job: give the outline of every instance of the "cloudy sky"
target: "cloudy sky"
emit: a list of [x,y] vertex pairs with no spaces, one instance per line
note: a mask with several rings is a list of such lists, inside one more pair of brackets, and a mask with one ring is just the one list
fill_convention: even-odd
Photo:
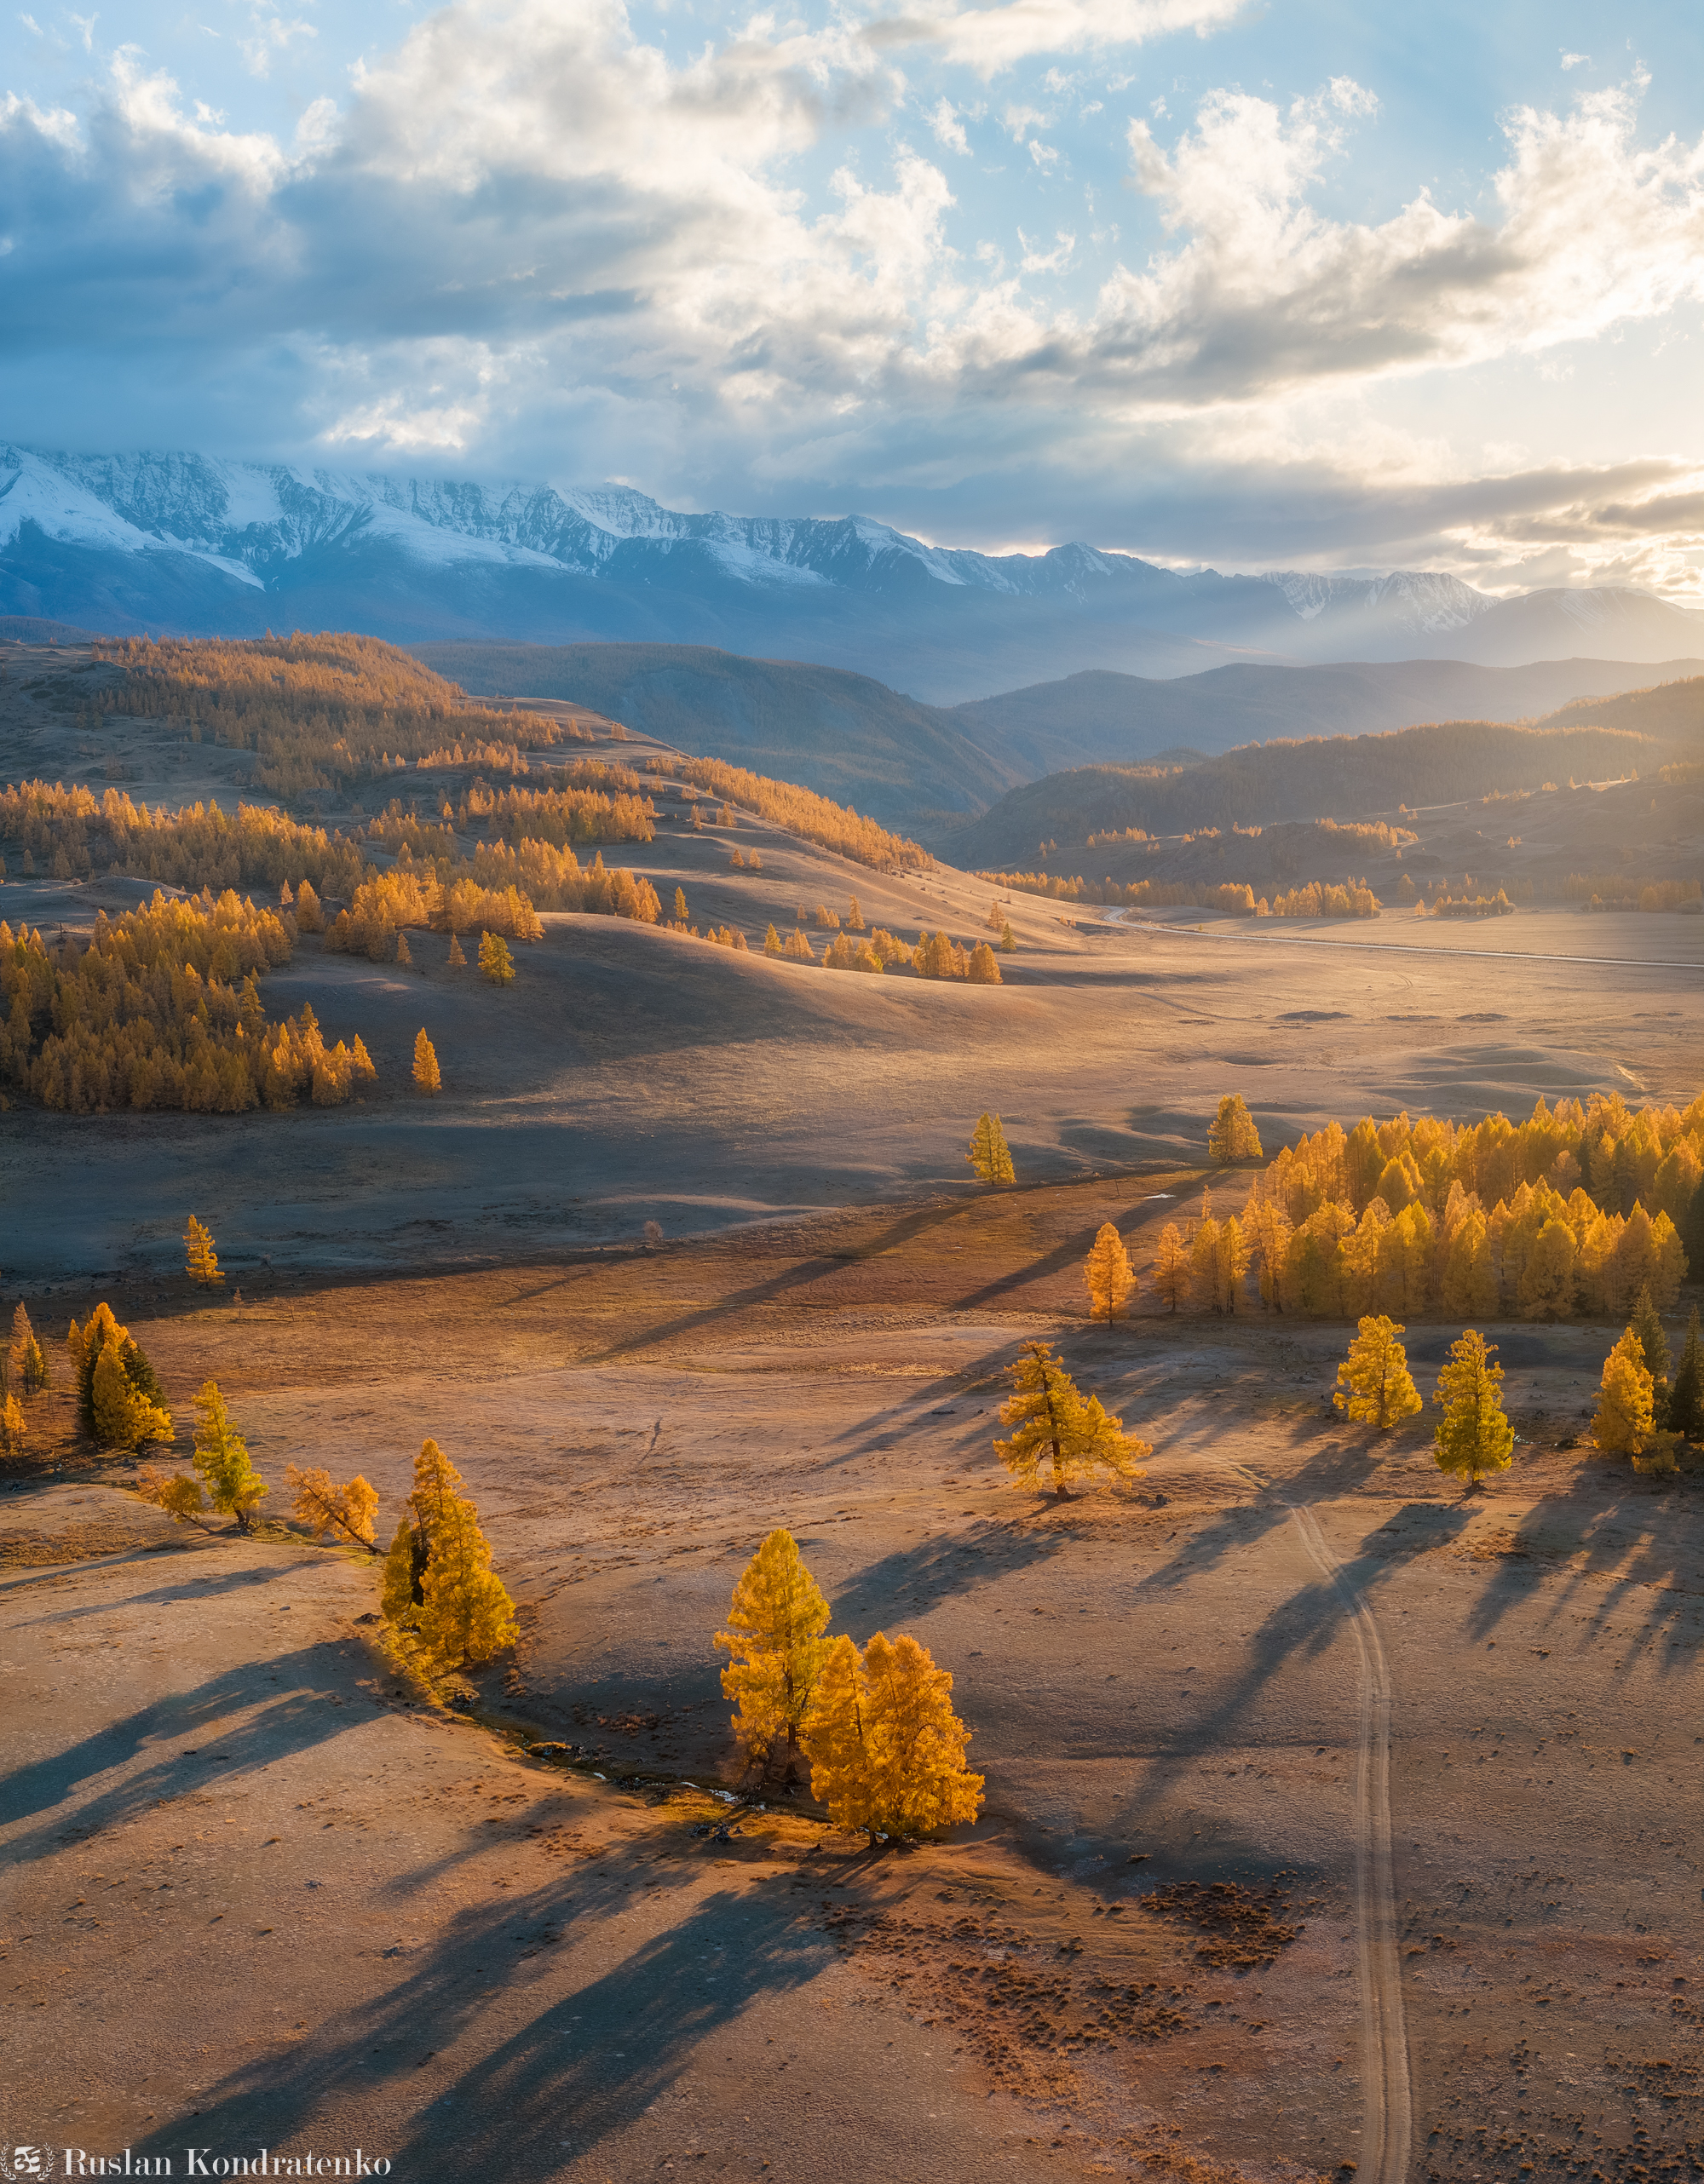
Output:
[[1076,539],[1221,568],[1438,566],[1494,589],[1616,580],[1704,604],[1704,10],[1669,1],[1444,0],[1401,9],[1333,0],[855,0],[755,13],[705,0],[470,0],[436,9],[400,0],[95,0],[13,11],[0,31],[0,440],[89,451],[169,445],[347,468],[639,486],[672,507],[875,516],[943,543],[998,548]]

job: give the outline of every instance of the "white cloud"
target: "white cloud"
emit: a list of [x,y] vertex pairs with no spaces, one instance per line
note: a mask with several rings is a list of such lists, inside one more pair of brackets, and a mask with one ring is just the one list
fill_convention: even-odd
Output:
[[946,96],[942,95],[928,117],[932,134],[944,147],[963,156],[968,156],[970,149],[965,130],[956,110]]
[[1582,54],[1564,50],[1560,55],[1560,65],[1564,71],[1570,71],[1579,66],[1590,65],[1590,57]]
[[1028,147],[1033,164],[1043,171],[1051,171],[1056,165],[1061,157],[1059,148],[1044,144],[1039,140],[1031,140]]
[[1062,229],[1056,233],[1054,250],[1045,253],[1019,229],[1019,239],[1024,251],[1020,267],[1024,273],[1055,273],[1063,271],[1068,265],[1075,250],[1076,236]]
[[68,19],[77,28],[80,35],[83,49],[87,53],[92,52],[92,37],[94,26],[98,19],[98,13],[92,13],[85,17],[69,11]]
[[1204,33],[1227,26],[1241,11],[1245,0],[1005,0],[1005,4],[886,18],[870,25],[866,36],[883,48],[921,43],[937,48],[945,59],[990,78],[1029,57],[1140,43],[1187,30]]

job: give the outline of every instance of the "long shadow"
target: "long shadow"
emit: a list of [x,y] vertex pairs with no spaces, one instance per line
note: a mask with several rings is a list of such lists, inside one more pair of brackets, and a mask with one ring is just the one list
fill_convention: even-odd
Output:
[[101,1600],[76,1606],[56,1609],[37,1617],[20,1619],[13,1628],[22,1629],[71,1623],[89,1616],[110,1615],[121,1608],[127,1612],[131,1607],[193,1599],[207,1599],[266,1586],[298,1574],[299,1564],[240,1566],[192,1577],[139,1594],[126,1594],[122,1601]]
[[[169,1694],[56,1755],[17,1767],[0,1779],[0,1823],[9,1825],[40,1815],[53,1816],[10,1842],[7,1854],[15,1863],[48,1854],[69,1831],[89,1836],[136,1816],[156,1803],[325,1742],[360,1717],[366,1701],[328,1703],[348,1681],[348,1661],[338,1647],[328,1642],[279,1657],[268,1667],[296,1687],[282,1691],[256,1711],[257,1670],[249,1664],[223,1672],[187,1693]],[[72,1804],[81,1785],[132,1762],[154,1739],[170,1739],[170,1745],[124,1781],[82,1804]],[[248,1718],[226,1725],[224,1717],[241,1710]]]
[[[1512,1545],[1497,1557],[1494,1577],[1477,1601],[1467,1628],[1479,1640],[1497,1630],[1506,1615],[1550,1582],[1559,1583],[1553,1617],[1577,1612],[1585,1593],[1596,1621],[1620,1611],[1630,1593],[1645,1594],[1638,1612],[1654,1628],[1676,1623],[1686,1613],[1696,1583],[1697,1524],[1675,1521],[1660,1487],[1631,1476],[1609,1481],[1610,1494],[1600,1501],[1591,1491],[1598,1479],[1589,1471],[1562,1494],[1545,1497],[1526,1512],[1514,1528]],[[1692,1658],[1672,1652],[1658,1664],[1667,1670],[1696,1665]],[[1635,1526],[1639,1537],[1629,1540],[1626,1530]],[[1648,1656],[1651,1640],[1638,1648]]]
[[845,1267],[876,1258],[933,1227],[958,1218],[965,1210],[963,1201],[926,1206],[902,1217],[866,1244],[802,1261],[764,1281],[750,1285],[722,1300],[659,1325],[648,1326],[586,1360],[589,1364],[608,1361],[719,1323],[740,1312],[809,1286],[842,1271]]
[[[585,1986],[538,2007],[519,2028],[476,2055],[446,2084],[426,2076],[434,2054],[477,2032],[481,2003],[511,1971],[521,1950],[533,1951],[598,1922],[598,1910],[569,1905],[561,1885],[460,1913],[423,1965],[297,2052],[256,2057],[229,2073],[200,2101],[193,2129],[198,2144],[290,2146],[309,2125],[324,2129],[331,2104],[357,2114],[384,2090],[437,2088],[414,2109],[404,2141],[383,2148],[397,2176],[535,2180],[564,2166],[564,2141],[583,2153],[635,2122],[690,2066],[700,2043],[765,1996],[785,1995],[808,1983],[833,1958],[833,1945],[808,1922],[789,1882],[750,1895],[718,1892]],[[138,2151],[166,2153],[183,2141],[181,2121],[156,2132]],[[517,1980],[502,1989],[509,2005],[523,1989]]]
[[1051,1560],[1072,1543],[1065,1532],[1001,1531],[979,1539],[945,1538],[884,1555],[867,1565],[834,1592],[835,1618],[859,1629],[875,1629],[885,1616],[890,1623],[897,1611],[923,1613],[947,1601],[1005,1579],[1015,1572],[1037,1568]]
[[[1090,1221],[1042,1257],[989,1283],[954,1303],[954,1310],[974,1309],[1010,1295],[1013,1291],[1058,1273],[1073,1266],[1080,1266],[1102,1223]],[[1158,1217],[1165,1217],[1176,1202],[1170,1199],[1154,1208],[1139,1200],[1113,1218],[1121,1235],[1126,1235]]]
[[[1177,1590],[1236,1552],[1280,1529],[1290,1520],[1287,1499],[1270,1489],[1216,1513],[1172,1559],[1143,1578],[1137,1585],[1136,1595]],[[1336,1497],[1350,1480],[1357,1484],[1371,1467],[1367,1461],[1336,1449],[1315,1447],[1298,1471],[1286,1477],[1282,1493],[1287,1499],[1306,1503]],[[1156,1449],[1156,1461],[1163,1461],[1168,1452],[1162,1447]]]

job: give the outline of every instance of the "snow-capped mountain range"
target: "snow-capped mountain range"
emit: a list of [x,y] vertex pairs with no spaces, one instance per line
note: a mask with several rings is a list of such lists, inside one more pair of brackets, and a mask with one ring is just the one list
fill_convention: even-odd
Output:
[[963,697],[1090,665],[1178,675],[1227,660],[1455,657],[1495,664],[1588,651],[1602,657],[1656,660],[1704,650],[1704,619],[1635,592],[1549,592],[1500,602],[1446,574],[1406,571],[1371,578],[1172,571],[1133,556],[1073,543],[1039,555],[993,555],[934,547],[868,518],[774,518],[677,513],[627,487],[499,485],[215,460],[195,453],[72,456],[0,445],[0,615],[37,615],[106,630],[237,632],[294,624],[356,627],[403,641],[474,636],[556,642],[599,638],[703,642],[851,666],[935,699]]

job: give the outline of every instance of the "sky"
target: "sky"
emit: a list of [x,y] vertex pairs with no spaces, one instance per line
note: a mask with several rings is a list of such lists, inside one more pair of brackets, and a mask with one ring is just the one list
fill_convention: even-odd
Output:
[[1704,10],[1685,3],[1441,0],[1398,9],[1334,0],[857,0],[756,12],[703,0],[468,0],[435,9],[408,0],[92,0],[85,11],[37,3],[0,23],[0,440],[88,452],[166,447],[342,469],[640,488],[673,509],[873,517],[938,543],[1002,550],[1081,540],[1181,566],[1448,570],[1491,591],[1613,582],[1704,603]]

